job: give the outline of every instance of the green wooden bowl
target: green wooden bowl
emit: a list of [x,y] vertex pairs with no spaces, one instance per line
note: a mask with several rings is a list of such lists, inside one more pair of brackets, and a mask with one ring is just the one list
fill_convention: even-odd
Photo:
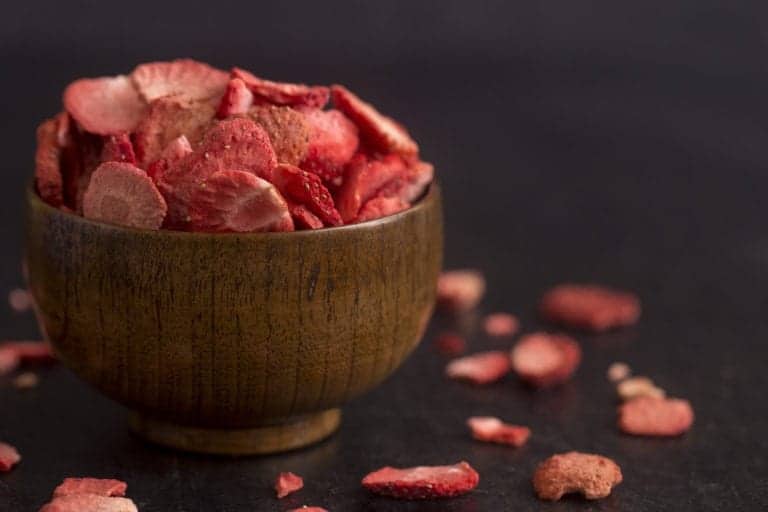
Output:
[[310,444],[330,435],[340,424],[339,405],[377,385],[395,370],[420,341],[434,305],[436,282],[442,259],[442,217],[439,188],[434,184],[422,200],[404,212],[377,220],[343,227],[288,233],[216,234],[141,230],[99,223],[50,207],[29,189],[25,250],[29,287],[34,297],[41,327],[63,363],[106,395],[132,409],[131,428],[152,441],[184,450],[228,454],[274,453]]

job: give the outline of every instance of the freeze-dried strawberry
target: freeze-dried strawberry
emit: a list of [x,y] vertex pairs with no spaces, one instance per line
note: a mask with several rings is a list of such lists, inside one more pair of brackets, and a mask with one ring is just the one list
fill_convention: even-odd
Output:
[[163,181],[164,174],[170,166],[174,165],[193,151],[189,142],[185,135],[181,135],[167,144],[160,154],[159,158],[151,163],[146,170],[149,177],[156,183]]
[[289,200],[288,204],[290,213],[296,227],[300,229],[319,229],[325,227],[322,221],[304,205],[292,203]]
[[37,386],[39,382],[39,378],[35,373],[31,372],[23,372],[14,378],[13,383],[14,387],[21,390],[33,388]]
[[519,321],[516,316],[508,313],[499,312],[487,315],[483,321],[483,327],[486,334],[492,337],[506,337],[514,335],[519,330]]
[[0,347],[0,376],[9,374],[10,373],[17,369],[20,363],[20,359],[17,353],[13,350],[8,349],[4,349]]
[[11,470],[13,466],[17,464],[22,459],[16,448],[6,443],[0,442],[0,472],[7,472]]
[[133,131],[146,112],[146,105],[139,95],[131,80],[128,76],[121,75],[113,77],[103,77],[91,79],[81,79],[71,83],[64,91],[63,100],[65,109],[80,126],[88,132],[100,135],[110,135]]
[[92,175],[83,199],[83,213],[86,218],[131,227],[151,229],[158,229],[162,223],[166,213],[166,203],[154,184],[144,171],[130,164],[113,162],[105,162]]
[[412,203],[421,197],[425,190],[433,180],[434,174],[434,166],[428,162],[418,161],[410,165],[402,176],[398,177],[385,186],[379,191],[379,195],[397,197],[407,202]]
[[472,309],[480,302],[485,291],[485,279],[480,271],[472,269],[462,269],[442,272],[439,277],[437,285],[437,303],[439,307],[447,311],[454,312],[464,312]]
[[524,335],[511,352],[512,367],[521,379],[536,387],[546,387],[561,383],[569,379],[579,365],[581,358],[581,350],[577,342],[568,336],[560,334],[552,334],[540,332]]
[[291,472],[281,472],[277,478],[274,486],[276,493],[278,499],[282,498],[303,488],[303,478]]
[[623,380],[627,378],[631,375],[631,371],[630,367],[626,364],[621,362],[613,362],[609,367],[607,371],[607,376],[609,381],[614,382],[618,382]]
[[650,378],[641,376],[637,376],[622,380],[617,386],[617,392],[622,400],[630,400],[641,396],[659,398],[663,398],[667,395],[664,390],[656,386]]
[[136,164],[136,157],[134,151],[133,145],[127,132],[119,134],[107,136],[106,135],[102,149],[101,158],[101,162],[124,162],[132,164]]
[[453,360],[447,366],[445,372],[449,378],[468,381],[474,384],[482,385],[492,383],[504,377],[510,370],[510,361],[507,353],[500,351],[488,351],[474,354]]
[[234,115],[241,115],[247,113],[253,103],[254,97],[242,79],[238,78],[231,78],[228,83],[225,91],[222,97],[217,110],[217,117],[224,118]]
[[461,336],[454,333],[446,332],[438,335],[434,342],[435,346],[439,352],[446,355],[454,356],[464,353],[466,346],[466,340]]
[[367,201],[360,210],[354,222],[358,223],[376,219],[400,212],[409,208],[410,204],[397,197],[377,196]]
[[232,170],[218,171],[207,179],[193,194],[190,205],[190,227],[194,230],[215,232],[292,231],[293,226],[286,202],[275,187],[270,183],[248,172]]
[[597,285],[564,284],[555,287],[545,293],[540,302],[539,309],[542,316],[549,321],[570,327],[596,332],[602,332],[614,328],[635,324],[639,318],[641,311],[640,301],[634,294],[623,292]]
[[134,502],[128,498],[118,497],[107,497],[94,494],[74,494],[70,495],[57,497],[47,504],[42,507],[39,512],[139,512]]
[[324,86],[309,86],[304,84],[282,83],[262,79],[243,69],[235,67],[231,72],[231,77],[242,79],[254,95],[258,98],[273,104],[280,105],[313,107],[321,109],[327,104],[329,97],[329,89]]
[[322,220],[325,225],[336,226],[342,224],[342,220],[334,205],[333,198],[318,176],[289,164],[281,164],[276,167],[274,174],[274,183],[283,195],[296,203],[305,205],[311,211]]
[[347,222],[354,220],[357,216],[363,204],[375,196],[382,187],[405,172],[406,166],[402,158],[396,155],[388,155],[379,160],[370,160],[363,154],[357,153],[346,167],[343,183],[337,194],[337,208],[343,220]]
[[452,497],[468,493],[479,484],[479,474],[466,462],[462,461],[456,464],[447,466],[421,466],[401,469],[390,467],[384,467],[367,475],[362,481],[362,485],[370,491],[376,494],[402,499],[424,499]]
[[8,352],[13,353],[20,362],[25,364],[29,363],[34,364],[47,364],[55,361],[55,357],[51,350],[50,346],[47,342],[41,341],[10,341],[0,344],[0,353],[4,353]]
[[325,509],[320,507],[308,506],[301,506],[303,507],[292,509],[291,509],[287,512],[329,512]]
[[645,436],[672,437],[680,435],[688,431],[692,426],[694,419],[694,413],[690,403],[686,400],[678,399],[646,397],[638,397],[622,404],[619,408],[618,424],[621,431],[632,435]]
[[148,114],[136,128],[134,139],[138,160],[143,169],[160,157],[165,148],[174,140],[184,135],[192,147],[197,145],[214,118],[215,112],[215,106],[209,101],[189,101],[177,96],[159,98],[151,102]]
[[78,129],[72,132],[73,138],[72,150],[67,149],[64,154],[66,158],[71,155],[67,162],[67,166],[64,170],[65,186],[65,196],[66,204],[79,214],[82,214],[82,200],[92,174],[101,163],[101,158],[104,136],[95,135]]
[[36,134],[37,142],[35,157],[35,185],[38,193],[43,201],[55,207],[60,207],[64,203],[63,186],[63,178],[61,168],[61,157],[62,151],[58,141],[58,122],[54,119],[48,119],[38,126]]
[[304,115],[298,111],[286,106],[265,105],[255,105],[248,112],[248,116],[263,128],[267,133],[277,157],[279,163],[298,165],[305,157],[309,143],[310,126]]
[[32,307],[33,301],[32,297],[28,290],[18,288],[10,291],[8,297],[9,305],[14,311],[19,313],[28,311]]
[[356,153],[359,143],[358,130],[355,124],[351,121],[341,112],[337,110],[325,111],[314,109],[304,111],[304,115],[310,128],[309,133],[309,143],[305,158],[300,165],[303,169],[316,173],[325,180],[331,180],[341,175],[345,165]]
[[84,478],[65,478],[61,484],[54,490],[53,497],[66,496],[76,494],[93,494],[108,497],[124,497],[127,489],[127,484],[123,481],[112,479],[102,479],[86,477]]
[[382,114],[372,106],[341,85],[333,85],[331,89],[334,105],[351,119],[358,127],[366,142],[383,153],[396,153],[406,156],[412,156],[418,153],[418,146],[409,135],[405,128],[394,120]]
[[603,456],[572,451],[566,453],[554,455],[539,464],[533,476],[533,486],[538,497],[543,500],[557,501],[564,495],[572,493],[579,493],[589,500],[604,498],[610,495],[613,487],[621,483],[623,478],[620,467],[612,460]]
[[471,431],[474,438],[481,441],[510,445],[515,447],[519,447],[525,444],[530,436],[531,432],[529,428],[524,426],[514,425],[505,423],[496,417],[485,416],[483,417],[471,417],[467,420],[467,424]]
[[175,95],[187,100],[200,100],[212,98],[218,99],[225,89],[229,80],[227,73],[200,62],[189,59],[179,59],[174,61],[145,63],[138,66],[132,71],[130,78],[143,98],[149,102],[164,96]]

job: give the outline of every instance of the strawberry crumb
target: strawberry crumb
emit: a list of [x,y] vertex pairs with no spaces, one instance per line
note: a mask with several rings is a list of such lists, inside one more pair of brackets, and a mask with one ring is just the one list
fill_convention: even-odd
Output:
[[508,313],[494,313],[486,316],[483,323],[484,330],[489,337],[506,337],[514,335],[519,330],[519,321],[516,316]]
[[664,390],[656,386],[650,378],[641,376],[636,376],[624,380],[618,383],[617,390],[620,398],[624,401],[643,396],[657,398],[663,398],[667,395]]
[[437,287],[437,298],[438,306],[447,311],[460,313],[473,309],[480,301],[485,291],[486,284],[482,273],[476,270],[467,269],[465,270],[456,270],[443,272],[439,277]]
[[0,472],[9,472],[22,458],[16,448],[8,444],[0,442]]
[[277,478],[274,486],[276,493],[278,499],[283,498],[303,488],[303,478],[291,472],[281,472]]
[[14,379],[13,384],[15,388],[20,389],[29,389],[33,388],[37,386],[39,382],[39,378],[35,373],[29,372],[25,372],[20,374]]
[[508,424],[495,417],[487,417],[471,417],[466,421],[474,438],[481,441],[510,445],[515,447],[519,447],[525,444],[530,436],[531,432],[528,427]]
[[560,334],[553,334],[538,332],[523,337],[514,348],[511,354],[512,366],[514,370],[522,380],[536,387],[546,387],[556,385],[568,380],[575,371],[581,361],[581,350],[577,342],[568,336]]
[[434,343],[435,348],[441,353],[445,355],[454,356],[462,354],[466,348],[466,342],[463,337],[454,333],[446,332],[438,335],[435,340]]
[[630,367],[626,364],[621,362],[613,362],[609,367],[607,373],[607,377],[609,381],[615,383],[623,380],[627,378],[631,375],[631,371]]
[[504,377],[510,370],[510,362],[509,357],[505,352],[499,351],[488,351],[474,354],[453,360],[446,366],[446,375],[450,378],[460,380],[465,380],[478,385],[490,384]]

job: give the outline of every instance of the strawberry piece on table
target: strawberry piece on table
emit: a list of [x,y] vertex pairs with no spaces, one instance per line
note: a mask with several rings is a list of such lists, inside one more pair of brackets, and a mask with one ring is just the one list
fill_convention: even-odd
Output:
[[59,143],[58,131],[59,125],[57,119],[48,119],[38,126],[36,134],[37,140],[37,146],[35,156],[35,186],[42,200],[54,207],[60,207],[64,202],[64,187],[61,166],[62,149]]
[[121,497],[108,497],[95,494],[71,494],[73,495],[62,496],[54,498],[51,502],[43,506],[39,512],[139,512],[133,500]]
[[325,111],[314,109],[304,111],[304,115],[310,128],[309,133],[309,143],[306,156],[299,166],[318,175],[328,181],[342,175],[345,165],[355,154],[359,145],[358,130],[355,124],[351,121],[341,112],[337,110]]
[[234,115],[241,115],[247,113],[253,102],[254,96],[248,88],[243,80],[239,78],[233,78],[228,81],[227,87],[222,97],[217,110],[217,117],[224,118]]
[[243,69],[235,67],[231,72],[231,77],[241,79],[258,99],[277,105],[301,106],[321,109],[327,104],[329,97],[329,89],[324,86],[310,86],[301,84],[274,82],[260,78]]
[[500,351],[488,351],[474,354],[453,360],[447,366],[445,371],[447,376],[452,379],[463,380],[479,385],[489,384],[497,381],[506,375],[510,370],[510,361],[507,353]]
[[516,316],[508,313],[498,312],[486,316],[483,321],[483,328],[486,334],[491,337],[508,337],[513,335],[519,330],[519,321]]
[[406,170],[405,162],[397,155],[388,155],[379,160],[370,160],[363,154],[358,153],[347,165],[343,183],[337,194],[336,206],[344,222],[353,221],[358,215],[363,204],[375,196],[382,187],[392,180],[402,175]]
[[298,166],[300,162],[304,159],[308,149],[310,133],[310,127],[308,121],[302,113],[289,107],[270,105],[257,105],[248,110],[248,116],[263,128],[267,133],[279,163],[285,163]]
[[303,204],[327,225],[336,226],[343,224],[339,213],[334,206],[333,198],[318,176],[289,164],[279,164],[275,170],[275,184],[284,196],[299,204]]
[[100,135],[109,135],[132,132],[143,117],[146,111],[146,105],[139,95],[129,77],[123,75],[114,77],[105,77],[89,79],[81,79],[71,83],[65,90],[63,100],[65,108],[79,126],[88,132]]
[[131,74],[130,78],[143,98],[149,102],[161,97],[174,95],[181,99],[192,100],[200,100],[213,98],[217,100],[223,93],[229,80],[227,73],[200,62],[189,59],[180,59],[168,62],[155,62],[142,64],[136,67]]
[[577,342],[568,336],[560,334],[553,334],[538,332],[523,336],[511,352],[512,365],[514,370],[522,380],[536,387],[546,387],[556,385],[568,380],[575,371],[581,360],[581,350]]
[[610,495],[613,487],[622,482],[623,478],[620,467],[611,459],[599,455],[576,452],[569,452],[561,454],[554,455],[539,464],[533,476],[533,486],[538,497],[543,500],[556,501],[566,494],[579,493],[589,500],[604,498]]
[[486,417],[471,417],[466,421],[474,438],[481,441],[510,445],[516,447],[522,446],[526,443],[530,436],[531,432],[528,427],[516,425],[508,424],[495,417],[484,416]]
[[462,313],[475,308],[482,298],[485,292],[486,284],[483,274],[479,270],[471,269],[461,269],[457,270],[445,271],[439,275],[437,286],[437,305],[442,309],[449,312],[458,313]]
[[48,343],[43,341],[10,341],[0,344],[0,353],[11,353],[17,358],[20,363],[43,364],[51,363],[56,360]]
[[16,448],[6,443],[0,442],[0,472],[8,472],[22,459]]
[[125,496],[127,488],[127,483],[113,479],[102,479],[85,477],[87,478],[65,478],[63,482],[54,490],[53,497],[66,496],[76,494],[93,494],[106,497]]
[[564,284],[555,287],[544,294],[539,305],[539,311],[546,320],[565,326],[599,333],[615,328],[631,325],[637,322],[641,313],[640,301],[636,295],[597,285]]
[[274,486],[277,498],[280,499],[285,497],[303,488],[303,478],[291,472],[281,472],[277,478]]
[[373,493],[400,499],[424,499],[453,497],[468,493],[479,484],[479,475],[468,463],[463,461],[454,465],[442,466],[423,466],[401,469],[390,467],[384,467],[367,475],[362,481],[362,485]]
[[442,354],[450,356],[456,356],[462,354],[466,348],[466,340],[458,334],[450,332],[445,332],[438,335],[434,341],[435,348]]
[[618,424],[621,431],[632,435],[643,436],[670,437],[678,436],[688,431],[692,426],[694,419],[694,413],[690,403],[686,400],[667,398],[645,397],[639,397],[628,401],[619,406],[619,413]]

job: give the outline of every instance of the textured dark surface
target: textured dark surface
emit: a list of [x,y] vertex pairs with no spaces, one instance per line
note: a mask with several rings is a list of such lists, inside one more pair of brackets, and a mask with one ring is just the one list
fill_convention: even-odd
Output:
[[[234,460],[179,455],[144,445],[126,432],[124,412],[59,368],[43,373],[40,388],[23,394],[8,387],[0,390],[0,437],[18,445],[25,458],[19,468],[0,478],[0,510],[34,512],[64,475],[114,476],[129,481],[129,493],[144,512],[233,512],[283,510],[306,503],[326,506],[330,511],[445,511],[484,512],[493,510],[756,511],[768,508],[768,402],[766,398],[768,239],[766,231],[768,51],[765,2],[679,1],[544,1],[510,7],[501,0],[470,9],[468,3],[365,2],[352,7],[303,6],[233,7],[223,2],[205,8],[123,5],[118,11],[104,3],[79,2],[46,9],[31,1],[9,9],[1,22],[3,78],[0,123],[5,181],[0,193],[0,234],[4,239],[0,285],[5,289],[19,284],[22,190],[30,172],[34,125],[58,108],[58,94],[67,81],[84,74],[116,73],[146,59],[190,54],[223,66],[239,63],[271,77],[344,82],[408,125],[440,173],[446,200],[448,265],[482,267],[491,284],[482,309],[519,312],[526,330],[537,328],[532,307],[540,291],[560,280],[593,280],[637,290],[644,301],[644,317],[637,328],[603,336],[579,336],[586,357],[574,380],[562,389],[532,393],[510,379],[482,390],[443,380],[443,360],[430,349],[431,334],[393,379],[347,407],[340,433],[315,448],[273,458]],[[614,428],[615,397],[603,373],[617,359],[656,379],[669,393],[691,399],[698,416],[692,432],[678,440],[646,440],[620,436]],[[358,487],[361,476],[378,466],[453,462],[464,458],[481,472],[481,485],[472,495],[446,503],[410,504],[370,498]],[[528,481],[536,464],[551,453],[571,449],[591,450],[616,458],[626,478],[609,499],[591,504],[572,499],[556,505],[538,503]],[[488,412],[533,427],[529,446],[516,450],[473,443],[462,425],[467,415]],[[296,496],[277,503],[268,486],[281,469],[304,474],[308,487]],[[13,315],[1,304],[0,337],[27,337],[35,333],[31,317]],[[472,335],[472,349],[509,345]]]

